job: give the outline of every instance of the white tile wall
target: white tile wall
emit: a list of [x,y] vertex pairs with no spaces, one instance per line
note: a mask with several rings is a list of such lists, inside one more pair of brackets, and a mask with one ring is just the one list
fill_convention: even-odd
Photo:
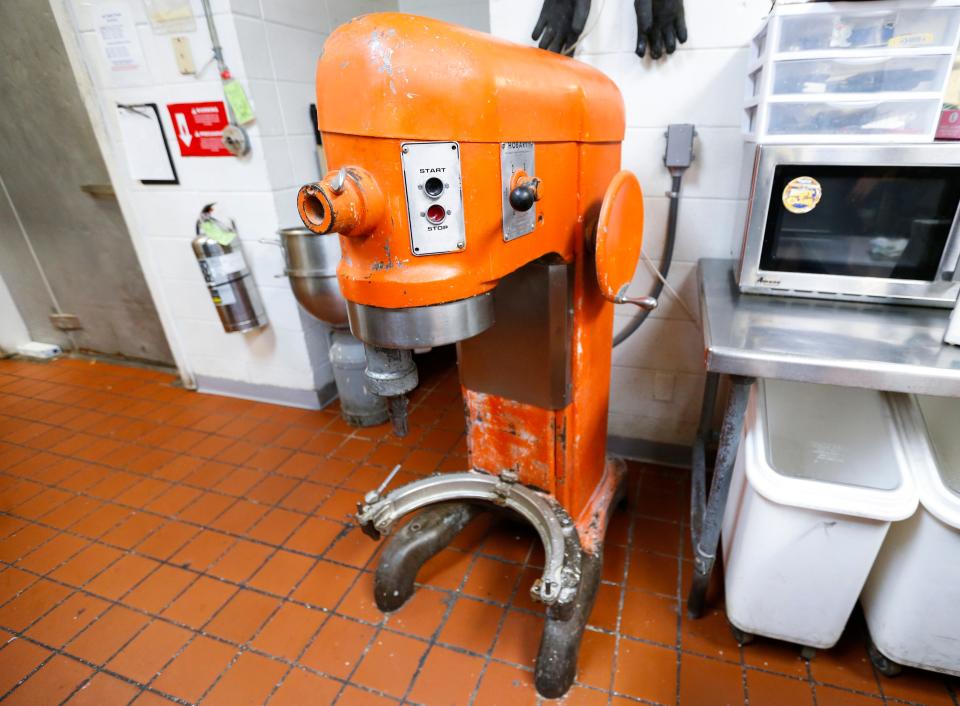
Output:
[[[698,132],[694,163],[684,177],[674,261],[667,281],[679,293],[690,314],[666,291],[660,305],[635,335],[614,351],[609,433],[664,443],[690,444],[695,432],[703,380],[703,355],[696,291],[696,261],[702,257],[734,257],[739,251],[745,193],[741,180],[742,146],[739,124],[747,41],[769,7],[769,0],[684,0],[689,39],[674,55],[655,61],[635,56],[636,26],[633,3],[625,0],[593,0],[586,31],[576,57],[601,69],[617,83],[624,96],[628,123],[621,163],[638,175],[645,194],[644,253],[658,263],[664,247],[670,177],[662,162],[666,124],[692,121]],[[489,0],[491,33],[527,45],[542,4],[541,0]],[[640,264],[631,287],[631,294],[647,293],[654,280],[648,268]],[[615,315],[615,331],[619,331],[636,312],[631,306],[620,306]]]
[[488,0],[399,0],[399,11],[411,14],[434,18],[461,25],[484,32],[490,32],[490,10]]
[[[326,328],[300,310],[283,275],[283,259],[279,247],[259,241],[274,238],[279,227],[300,225],[294,202],[300,185],[319,177],[308,107],[314,100],[314,68],[331,27],[362,12],[396,8],[396,3],[361,0],[213,0],[215,20],[230,72],[245,86],[258,118],[248,128],[252,152],[244,158],[185,158],[175,155],[179,186],[144,186],[128,177],[115,114],[115,102],[157,102],[172,150],[178,152],[166,104],[223,99],[215,65],[208,65],[199,76],[183,76],[177,71],[169,35],[154,35],[140,0],[128,0],[143,50],[148,78],[133,87],[111,88],[104,79],[99,47],[94,34],[95,18],[92,0],[69,0],[71,27],[81,47],[83,69],[92,77],[97,106],[107,134],[106,157],[127,180],[120,192],[129,202],[125,211],[134,214],[129,225],[143,245],[142,259],[160,283],[156,295],[170,315],[190,373],[257,384],[299,389],[319,388],[331,381]],[[246,255],[271,322],[267,329],[244,334],[224,334],[190,247],[200,207],[215,201],[218,214],[235,218]],[[192,0],[198,29],[187,35],[196,65],[201,68],[212,54],[200,0]]]

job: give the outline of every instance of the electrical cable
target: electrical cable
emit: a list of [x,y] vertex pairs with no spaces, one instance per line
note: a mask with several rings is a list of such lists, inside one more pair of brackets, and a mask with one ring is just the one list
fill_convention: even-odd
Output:
[[[671,190],[668,195],[670,199],[665,247],[659,270],[660,275],[657,279],[650,294],[654,298],[659,298],[663,291],[665,282],[671,267],[675,246],[680,192],[683,170],[672,171],[672,177]],[[632,320],[613,339],[613,347],[617,347],[633,334],[640,327],[650,314],[650,309],[637,311]]]

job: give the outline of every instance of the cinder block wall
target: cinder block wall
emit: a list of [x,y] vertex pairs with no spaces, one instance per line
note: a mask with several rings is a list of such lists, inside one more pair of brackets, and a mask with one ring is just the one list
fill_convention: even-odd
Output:
[[[769,0],[684,0],[690,40],[673,55],[655,62],[634,55],[636,27],[633,3],[628,0],[593,0],[586,33],[575,57],[602,70],[620,86],[626,104],[627,132],[623,148],[623,166],[637,173],[645,194],[644,250],[654,262],[659,262],[664,247],[670,178],[662,163],[665,127],[671,123],[695,123],[699,135],[695,161],[684,177],[676,250],[668,282],[679,293],[693,317],[668,292],[640,330],[614,352],[609,431],[612,435],[657,442],[687,445],[692,441],[698,419],[703,380],[703,355],[696,290],[696,261],[702,257],[735,257],[739,252],[745,194],[739,180],[743,147],[739,124],[748,57],[746,44],[770,6]],[[542,4],[539,0],[490,0],[491,32],[498,36],[528,44]],[[649,291],[653,282],[649,269],[640,264],[630,293],[639,294]],[[624,326],[636,310],[624,304],[616,311],[616,330]]]
[[[94,4],[83,0],[51,0],[66,40],[80,46],[75,68],[101,134],[101,145],[177,360],[186,377],[196,379],[201,388],[301,405],[317,404],[312,391],[331,384],[325,327],[300,310],[284,277],[281,249],[260,240],[276,238],[277,228],[300,225],[294,200],[298,186],[319,177],[308,107],[314,99],[314,67],[331,28],[363,12],[396,9],[396,0],[213,0],[215,19],[227,63],[235,77],[243,84],[255,108],[256,121],[248,127],[252,148],[248,157],[180,157],[166,105],[170,103],[223,100],[216,68],[210,64],[198,77],[181,75],[177,70],[170,35],[154,34],[140,0],[125,0],[134,17],[148,75],[119,85],[107,75],[95,33]],[[256,333],[224,334],[190,248],[195,220],[203,204],[216,202],[218,212],[234,218],[270,320],[270,327]],[[116,118],[115,103],[157,102],[181,181],[177,186],[145,186],[129,177]],[[197,29],[187,35],[197,67],[206,63],[212,52],[200,0],[192,0]]]

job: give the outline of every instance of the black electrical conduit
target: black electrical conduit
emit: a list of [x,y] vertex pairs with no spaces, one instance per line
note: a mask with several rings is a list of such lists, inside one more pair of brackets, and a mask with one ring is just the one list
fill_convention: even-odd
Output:
[[[671,191],[667,194],[670,200],[665,247],[659,269],[662,278],[656,278],[650,296],[657,299],[661,296],[672,262],[675,245],[679,205],[679,200],[683,169],[672,173]],[[628,338],[642,325],[652,311],[648,309],[642,309],[636,313],[633,319],[613,338],[613,347],[620,345]]]

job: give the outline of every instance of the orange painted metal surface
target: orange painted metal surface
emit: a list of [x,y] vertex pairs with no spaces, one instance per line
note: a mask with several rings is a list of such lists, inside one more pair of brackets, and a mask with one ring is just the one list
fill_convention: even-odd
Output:
[[[625,111],[619,91],[609,79],[585,64],[539,50],[517,46],[438,21],[395,14],[374,14],[337,29],[327,41],[317,72],[318,120],[329,165],[364,175],[339,207],[332,173],[301,197],[304,221],[317,232],[341,230],[336,219],[343,218],[343,257],[337,273],[343,295],[355,303],[391,308],[422,306],[458,300],[492,290],[503,276],[544,255],[555,253],[574,265],[570,403],[562,409],[550,410],[464,389],[470,466],[494,473],[515,468],[522,482],[549,491],[583,527],[594,526],[610,493],[605,451],[613,318],[613,306],[602,296],[588,236],[599,220],[604,193],[619,170]],[[460,252],[413,257],[400,153],[404,142],[453,140],[459,143],[466,244]],[[501,142],[535,142],[535,177],[540,180],[533,232],[505,242],[502,232]],[[376,222],[370,217],[378,208],[362,202],[368,193],[383,197],[382,217]],[[315,198],[334,215],[330,219],[306,198]]]
[[486,34],[431,19],[394,13],[364,15],[336,29],[327,40],[317,68],[318,122],[323,132],[409,140],[459,140],[465,142],[606,142],[622,140],[625,124],[623,111],[609,108],[623,104],[616,85],[599,71],[573,59],[503,41]]
[[625,292],[634,275],[641,249],[644,214],[643,194],[636,176],[631,172],[625,170],[617,173],[611,182],[604,197],[596,229],[595,252],[598,285],[604,297],[611,301],[616,301],[617,297]]

